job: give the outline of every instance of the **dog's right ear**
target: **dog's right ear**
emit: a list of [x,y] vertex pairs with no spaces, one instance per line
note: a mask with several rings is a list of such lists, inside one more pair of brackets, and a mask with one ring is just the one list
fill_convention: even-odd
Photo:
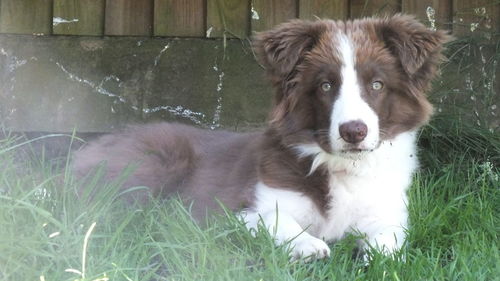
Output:
[[279,81],[284,82],[292,78],[295,66],[299,64],[307,51],[311,50],[319,38],[321,34],[325,29],[325,25],[320,22],[315,22],[300,20],[293,20],[277,26],[274,29],[256,34],[253,40],[253,47],[257,56],[259,63],[262,64],[275,82]]

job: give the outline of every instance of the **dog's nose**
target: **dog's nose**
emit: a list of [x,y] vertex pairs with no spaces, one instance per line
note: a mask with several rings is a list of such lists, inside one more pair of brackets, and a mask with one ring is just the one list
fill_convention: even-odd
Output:
[[367,134],[368,129],[365,123],[364,123],[360,121],[349,121],[340,125],[339,130],[340,136],[347,142],[353,144],[355,144],[359,143],[363,140],[364,140]]

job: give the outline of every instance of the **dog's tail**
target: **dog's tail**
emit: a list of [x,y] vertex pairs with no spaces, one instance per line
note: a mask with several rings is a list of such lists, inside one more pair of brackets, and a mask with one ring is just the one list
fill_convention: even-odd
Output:
[[90,143],[75,153],[72,168],[76,177],[84,179],[81,185],[81,193],[85,191],[89,181],[98,173],[102,173],[102,181],[108,182],[122,179],[121,190],[127,190],[134,189],[134,187],[142,187],[133,192],[125,193],[127,200],[146,202],[150,196],[167,196],[180,190],[185,182],[193,172],[197,156],[187,135],[175,133],[175,129],[168,125],[153,124],[149,126],[132,126],[120,132],[103,136],[99,139]]

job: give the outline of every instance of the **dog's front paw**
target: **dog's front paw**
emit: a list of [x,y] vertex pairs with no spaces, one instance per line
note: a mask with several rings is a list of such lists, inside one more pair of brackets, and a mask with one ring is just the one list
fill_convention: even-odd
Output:
[[304,259],[306,261],[310,261],[313,259],[318,259],[325,258],[330,256],[330,249],[328,245],[322,240],[309,235],[301,238],[301,235],[291,242],[291,247],[293,247],[290,254],[292,260]]

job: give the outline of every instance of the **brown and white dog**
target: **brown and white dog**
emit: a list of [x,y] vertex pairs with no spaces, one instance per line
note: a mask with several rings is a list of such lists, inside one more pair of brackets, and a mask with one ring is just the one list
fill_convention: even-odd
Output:
[[280,25],[272,30],[258,34],[254,40],[254,50],[276,89],[275,103],[267,129],[263,132],[243,133],[204,130],[178,124],[164,123],[131,127],[123,131],[105,136],[76,153],[73,169],[82,177],[101,162],[106,162],[106,178],[116,177],[129,163],[137,163],[137,167],[124,186],[148,186],[154,195],[162,196],[177,193],[194,204],[193,211],[196,216],[203,216],[207,210],[218,209],[218,201],[240,214],[250,228],[255,228],[260,221],[273,233],[278,244],[290,241],[292,257],[327,257],[331,251],[325,241],[334,241],[353,231],[367,235],[363,246],[371,245],[386,253],[398,250],[404,241],[407,224],[407,191],[417,164],[415,141],[417,130],[429,120],[433,109],[426,96],[441,59],[442,44],[449,38],[443,31],[431,31],[410,16],[398,15],[383,19],[371,18],[344,22],[327,20],[313,22],[296,20]]

